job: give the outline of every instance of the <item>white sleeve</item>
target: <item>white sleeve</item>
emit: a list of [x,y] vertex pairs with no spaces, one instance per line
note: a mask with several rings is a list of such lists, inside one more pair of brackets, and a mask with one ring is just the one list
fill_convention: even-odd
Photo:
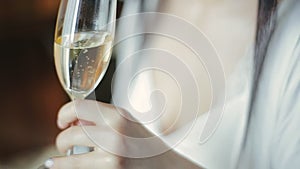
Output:
[[272,168],[296,168],[300,166],[300,104],[300,38],[298,38],[298,42],[293,53],[293,59],[290,65],[292,69],[288,75],[288,80],[283,92],[281,100],[281,104],[279,108],[274,136],[271,144],[274,152],[271,158]]

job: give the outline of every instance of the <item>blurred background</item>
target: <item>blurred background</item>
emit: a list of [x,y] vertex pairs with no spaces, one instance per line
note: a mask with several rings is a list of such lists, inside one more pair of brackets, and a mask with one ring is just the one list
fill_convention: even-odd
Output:
[[59,4],[59,0],[11,0],[9,1],[1,1],[0,8],[0,48],[1,64],[0,68],[1,86],[0,110],[1,108],[0,119],[0,163],[3,168],[14,168],[13,163],[19,159],[27,157],[54,143],[58,130],[55,124],[56,114],[61,105],[68,101],[68,98],[61,87],[57,79],[53,59],[53,48],[52,48],[56,14]]
[[[67,96],[60,85],[55,71],[53,55],[53,38],[54,34],[56,17],[59,4],[59,0],[11,0],[7,1],[1,0],[0,5],[0,54],[1,60],[0,73],[1,81],[0,86],[1,90],[0,107],[1,111],[0,116],[0,169],[32,168],[26,165],[32,163],[40,163],[51,155],[51,152],[54,156],[57,152],[53,146],[55,142],[55,138],[59,131],[56,125],[56,114],[60,107],[69,100]],[[103,82],[99,88],[106,88],[106,90],[97,90],[99,94],[99,100],[108,101],[110,97],[109,82]]]

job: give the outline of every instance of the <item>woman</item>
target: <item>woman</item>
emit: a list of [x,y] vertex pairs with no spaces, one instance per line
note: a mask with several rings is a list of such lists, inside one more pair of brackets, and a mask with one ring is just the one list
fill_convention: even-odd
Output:
[[[260,0],[259,4],[256,40],[254,58],[244,59],[229,79],[227,90],[229,94],[222,120],[215,132],[207,142],[199,146],[196,133],[199,128],[194,127],[185,140],[175,148],[155,156],[142,158],[130,158],[122,157],[109,153],[115,151],[126,154],[143,151],[143,147],[135,145],[123,136],[140,137],[144,138],[154,135],[142,125],[133,122],[127,119],[132,119],[130,113],[111,105],[90,101],[80,102],[74,105],[70,103],[66,105],[60,110],[57,121],[60,128],[65,130],[57,137],[57,147],[63,154],[74,145],[80,145],[95,147],[93,152],[65,157],[56,157],[47,161],[49,168],[140,168],[213,168],[262,168],[297,168],[300,164],[299,144],[300,140],[300,135],[298,131],[300,116],[300,75],[300,24],[297,20],[300,16],[300,1],[294,0],[275,1],[269,0]],[[155,136],[155,144],[145,144],[147,150],[154,150],[168,148],[168,143]],[[84,128],[69,125],[77,121],[76,110]],[[109,129],[110,125],[124,135],[115,137]],[[97,140],[111,148],[108,153],[105,145],[101,150],[93,140]],[[99,107],[105,119],[97,118],[93,112],[99,112]],[[197,124],[201,125],[205,118],[205,114],[197,118]],[[180,133],[180,128],[168,135],[171,136]]]

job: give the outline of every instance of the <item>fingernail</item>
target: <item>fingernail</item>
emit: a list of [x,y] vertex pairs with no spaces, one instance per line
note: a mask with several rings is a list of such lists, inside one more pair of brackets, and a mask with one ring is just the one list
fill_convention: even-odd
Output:
[[49,159],[45,161],[44,165],[45,167],[50,169],[54,164],[54,161],[51,159]]

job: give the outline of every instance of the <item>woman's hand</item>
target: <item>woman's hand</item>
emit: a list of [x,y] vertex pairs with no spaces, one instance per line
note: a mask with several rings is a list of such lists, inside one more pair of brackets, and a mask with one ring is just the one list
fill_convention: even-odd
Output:
[[[134,119],[125,111],[112,105],[102,103],[95,101],[83,100],[81,101],[74,101],[67,104],[61,108],[58,114],[57,124],[63,131],[57,136],[56,143],[58,149],[61,153],[66,154],[68,150],[75,145],[93,147],[94,151],[84,154],[56,157],[52,158],[48,165],[52,169],[103,169],[150,169],[154,168],[159,169],[179,169],[184,168],[195,169],[199,169],[199,167],[179,155],[162,142],[159,137],[155,136],[142,125],[134,121]],[[165,151],[149,157],[141,158],[138,155],[142,152],[156,152],[165,148]],[[127,138],[142,138],[142,140],[148,140],[146,138],[152,138],[150,142],[145,141],[140,144]],[[133,156],[138,158],[128,158]]]
[[86,146],[94,148],[94,151],[88,153],[76,155],[65,156],[53,158],[53,169],[65,169],[84,168],[92,169],[97,168],[116,169],[121,168],[121,158],[103,150],[100,146],[109,146],[109,150],[120,151],[116,149],[123,147],[121,136],[116,138],[116,134],[112,133],[112,128],[122,134],[121,128],[122,129],[126,120],[120,113],[126,112],[111,105],[92,101],[85,100],[83,101],[75,101],[67,104],[61,108],[58,114],[57,124],[59,128],[64,130],[57,136],[56,144],[59,151],[64,154],[75,145]]

